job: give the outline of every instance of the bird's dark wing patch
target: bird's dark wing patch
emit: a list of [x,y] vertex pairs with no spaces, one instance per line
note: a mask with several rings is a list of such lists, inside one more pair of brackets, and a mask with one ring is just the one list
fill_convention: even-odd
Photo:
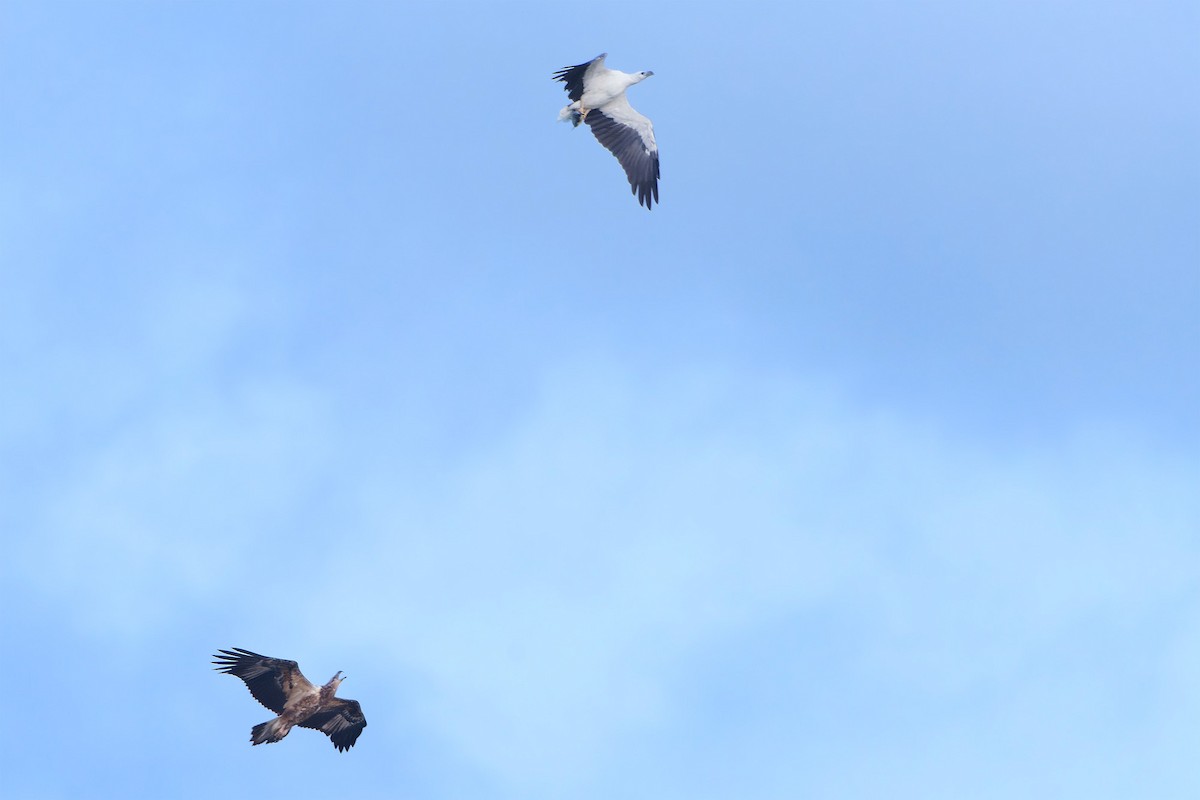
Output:
[[564,82],[570,100],[577,101],[581,99],[584,89],[583,81],[587,70],[598,60],[605,58],[607,53],[600,55],[586,63],[564,68],[553,74],[553,79]]
[[658,199],[658,180],[660,176],[658,149],[651,150],[647,147],[640,134],[633,128],[619,122],[598,109],[593,109],[585,119],[598,141],[616,157],[625,171],[633,193],[637,196],[639,203],[649,210]]
[[337,750],[345,751],[352,747],[367,724],[359,703],[353,700],[335,698],[325,706],[299,723],[300,726],[321,731],[328,735]]
[[296,661],[272,658],[235,647],[232,651],[220,650],[214,657],[215,669],[223,673],[234,675],[244,681],[252,695],[263,705],[277,714],[281,714],[289,698],[298,690],[311,691],[315,687],[301,674]]

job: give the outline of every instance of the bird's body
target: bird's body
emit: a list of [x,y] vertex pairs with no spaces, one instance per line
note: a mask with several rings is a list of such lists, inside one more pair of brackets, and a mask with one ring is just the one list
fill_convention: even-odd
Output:
[[639,202],[649,210],[658,199],[658,181],[660,174],[658,150],[650,120],[632,108],[624,94],[629,87],[651,76],[653,72],[626,73],[606,68],[603,64],[607,54],[602,54],[591,61],[560,70],[554,74],[554,79],[563,82],[571,102],[559,114],[559,121],[570,120],[574,126],[586,121],[596,137],[620,162]]
[[335,697],[338,687],[344,679],[340,671],[325,685],[318,687],[304,677],[295,661],[272,658],[235,647],[233,651],[222,650],[214,656],[217,670],[241,678],[257,701],[277,714],[276,718],[253,727],[251,741],[255,745],[280,741],[297,725],[321,731],[328,735],[339,752],[351,748],[367,724],[357,701]]
[[639,74],[631,74],[609,69],[593,69],[589,80],[585,83],[580,98],[567,107],[583,114],[588,110],[602,108],[625,93],[626,89],[644,78]]

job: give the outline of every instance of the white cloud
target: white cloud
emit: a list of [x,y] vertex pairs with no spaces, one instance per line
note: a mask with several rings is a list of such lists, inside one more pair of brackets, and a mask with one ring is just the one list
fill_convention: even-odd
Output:
[[519,425],[451,473],[415,488],[404,479],[365,474],[358,531],[338,570],[356,577],[357,608],[346,609],[339,587],[311,596],[311,608],[346,645],[369,643],[437,688],[422,710],[429,722],[479,764],[518,786],[552,792],[590,780],[630,732],[671,724],[681,710],[669,680],[695,652],[744,627],[819,609],[845,614],[862,660],[857,676],[951,697],[993,690],[1083,619],[1135,618],[1172,599],[1194,572],[1199,552],[1187,533],[1200,516],[1194,495],[1197,467],[1100,428],[1070,432],[1057,441],[998,452],[978,442],[951,441],[926,425],[855,406],[823,388],[732,370],[647,377],[595,364],[550,376],[540,400]]
[[[243,625],[228,643],[263,648],[287,641],[310,670],[351,668],[347,663],[309,665],[305,652],[362,653],[366,665],[353,667],[361,688],[399,677],[424,691],[374,698],[371,719],[405,719],[514,792],[539,796],[601,785],[636,743],[661,734],[686,742],[691,718],[709,680],[754,684],[793,670],[802,684],[813,665],[766,664],[743,675],[721,675],[705,659],[745,641],[744,631],[775,631],[822,645],[820,619],[840,628],[832,691],[915,694],[943,707],[949,729],[929,710],[930,735],[961,764],[997,764],[973,748],[1040,736],[1029,715],[1065,681],[1075,688],[1059,711],[1104,705],[1116,675],[1074,681],[1054,672],[1057,644],[1135,627],[1183,598],[1197,564],[1197,464],[1098,425],[1031,446],[955,440],[929,424],[862,407],[826,387],[727,368],[646,376],[611,364],[583,362],[549,375],[536,400],[517,423],[441,473],[414,475],[420,453],[398,455],[392,472],[348,449],[376,419],[343,419],[332,400],[312,388],[285,382],[242,382],[128,424],[74,460],[33,523],[44,535],[19,541],[14,551],[22,582],[60,600],[75,627],[132,642],[185,623],[193,606]],[[837,785],[818,767],[805,777],[780,764],[761,771],[747,755],[767,742],[742,741],[725,777],[798,791]],[[755,704],[739,710],[741,736],[798,738],[788,746],[821,752],[786,710],[797,701],[781,686],[780,709]],[[911,766],[906,781],[940,769],[900,735],[878,757]],[[1157,671],[1198,708],[1200,695],[1171,665],[1196,650],[1173,641]],[[971,714],[998,704],[1013,710],[996,718],[1002,730],[963,744],[960,728],[977,724]],[[385,723],[371,730],[385,740],[396,726]]]
[[107,433],[104,441],[65,461],[65,472],[55,476],[43,496],[53,498],[27,511],[27,522],[37,534],[21,538],[12,551],[18,579],[60,602],[74,627],[94,633],[135,638],[176,623],[181,607],[246,572],[246,553],[304,491],[323,448],[320,401],[309,391],[289,384],[264,382],[242,385],[221,401],[207,398],[138,420]]

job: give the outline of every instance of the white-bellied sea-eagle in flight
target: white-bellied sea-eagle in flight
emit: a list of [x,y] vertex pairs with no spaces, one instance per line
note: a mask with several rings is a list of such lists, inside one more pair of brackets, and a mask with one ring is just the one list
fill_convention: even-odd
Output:
[[256,745],[281,741],[296,726],[319,730],[328,736],[337,750],[346,751],[352,748],[367,724],[358,701],[335,697],[338,687],[344,678],[340,670],[325,686],[316,686],[305,678],[295,661],[268,657],[240,648],[219,651],[214,657],[217,671],[239,677],[247,686],[253,697],[278,716],[252,728],[251,743]]
[[571,102],[559,114],[559,121],[569,120],[576,126],[585,121],[599,142],[618,159],[640,204],[649,209],[658,201],[659,156],[651,121],[633,109],[626,98],[626,89],[653,75],[651,70],[631,74],[605,68],[606,52],[586,63],[565,68],[553,74],[553,79],[563,82]]

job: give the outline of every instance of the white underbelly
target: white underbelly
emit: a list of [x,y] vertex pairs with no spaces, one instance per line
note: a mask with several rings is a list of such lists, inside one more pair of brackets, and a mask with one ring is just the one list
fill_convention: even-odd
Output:
[[592,90],[584,93],[581,97],[580,103],[583,108],[588,109],[599,108],[611,101],[620,94],[620,91],[613,91],[610,89],[603,88],[598,90]]

